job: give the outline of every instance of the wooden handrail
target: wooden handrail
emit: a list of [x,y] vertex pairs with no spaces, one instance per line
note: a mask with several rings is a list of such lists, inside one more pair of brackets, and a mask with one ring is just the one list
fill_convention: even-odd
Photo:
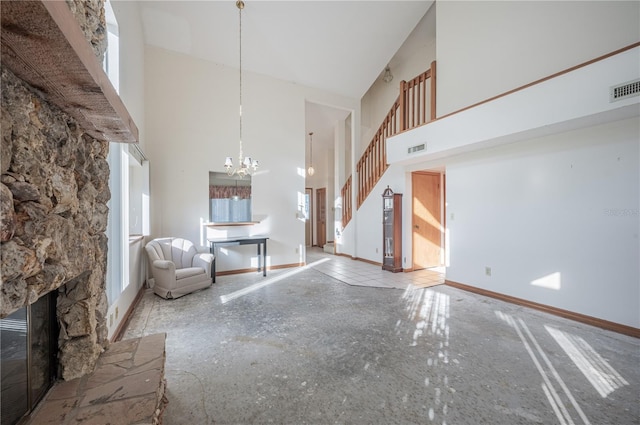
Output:
[[352,217],[352,200],[351,202],[352,194],[352,176],[350,175],[347,180],[341,191],[342,203],[342,227],[345,228],[350,221]]
[[399,131],[401,127],[401,117],[398,112],[400,108],[400,97],[398,97],[387,115],[373,137],[373,138],[361,157],[356,166],[356,170],[358,174],[357,208],[359,208],[388,167],[386,160],[386,139]]
[[[389,111],[356,165],[357,179],[357,209],[361,206],[382,176],[388,167],[386,159],[386,139],[399,133],[422,125],[436,118],[435,82],[436,64],[434,60],[428,70],[408,81],[400,81],[400,94]],[[343,197],[343,227],[344,225],[344,210],[351,206],[345,204],[351,200]]]

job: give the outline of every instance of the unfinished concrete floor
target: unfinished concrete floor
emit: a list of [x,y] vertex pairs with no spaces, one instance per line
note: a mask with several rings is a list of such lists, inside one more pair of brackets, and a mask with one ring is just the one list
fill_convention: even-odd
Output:
[[[219,277],[213,287],[175,300],[163,300],[148,290],[138,306],[124,338],[166,332],[166,371],[168,404],[163,424],[510,424],[574,424],[613,425],[640,424],[640,340],[441,285],[424,289],[407,282],[413,273],[391,274],[371,265],[314,251],[307,261],[325,261],[303,269],[273,271],[265,278],[257,273]],[[331,277],[344,269],[367,275],[373,286],[354,286],[367,281],[355,279],[349,284]],[[394,280],[394,289],[376,284],[377,275]]]

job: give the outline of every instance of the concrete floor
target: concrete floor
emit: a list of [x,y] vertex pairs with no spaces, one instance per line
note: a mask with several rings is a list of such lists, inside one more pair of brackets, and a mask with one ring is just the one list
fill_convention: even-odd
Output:
[[[314,267],[273,271],[265,278],[257,273],[219,277],[214,287],[174,300],[163,300],[148,290],[137,308],[124,339],[167,331],[166,379],[169,402],[163,424],[470,424],[574,424],[613,425],[640,424],[640,340],[441,285],[424,289],[411,283],[414,273],[381,273],[378,267],[313,250],[307,262],[323,260]],[[352,284],[330,277],[345,269],[369,276],[372,286],[352,276]],[[371,276],[379,275],[395,282],[392,289]]]

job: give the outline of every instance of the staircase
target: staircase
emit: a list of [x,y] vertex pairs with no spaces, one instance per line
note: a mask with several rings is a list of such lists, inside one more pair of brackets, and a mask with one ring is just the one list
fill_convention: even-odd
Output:
[[[386,139],[404,131],[412,129],[425,124],[435,119],[436,115],[436,62],[432,61],[429,69],[409,81],[400,81],[400,94],[394,103],[356,165],[357,181],[357,209],[363,204],[388,167],[386,160]],[[352,217],[352,178],[350,174],[341,191],[342,201],[342,223],[343,229],[349,223]]]

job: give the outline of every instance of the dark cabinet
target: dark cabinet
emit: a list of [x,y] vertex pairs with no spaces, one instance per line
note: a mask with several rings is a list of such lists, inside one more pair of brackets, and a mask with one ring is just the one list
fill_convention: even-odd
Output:
[[382,195],[383,199],[383,260],[382,269],[394,272],[403,272],[402,263],[402,194],[393,192],[388,186]]

